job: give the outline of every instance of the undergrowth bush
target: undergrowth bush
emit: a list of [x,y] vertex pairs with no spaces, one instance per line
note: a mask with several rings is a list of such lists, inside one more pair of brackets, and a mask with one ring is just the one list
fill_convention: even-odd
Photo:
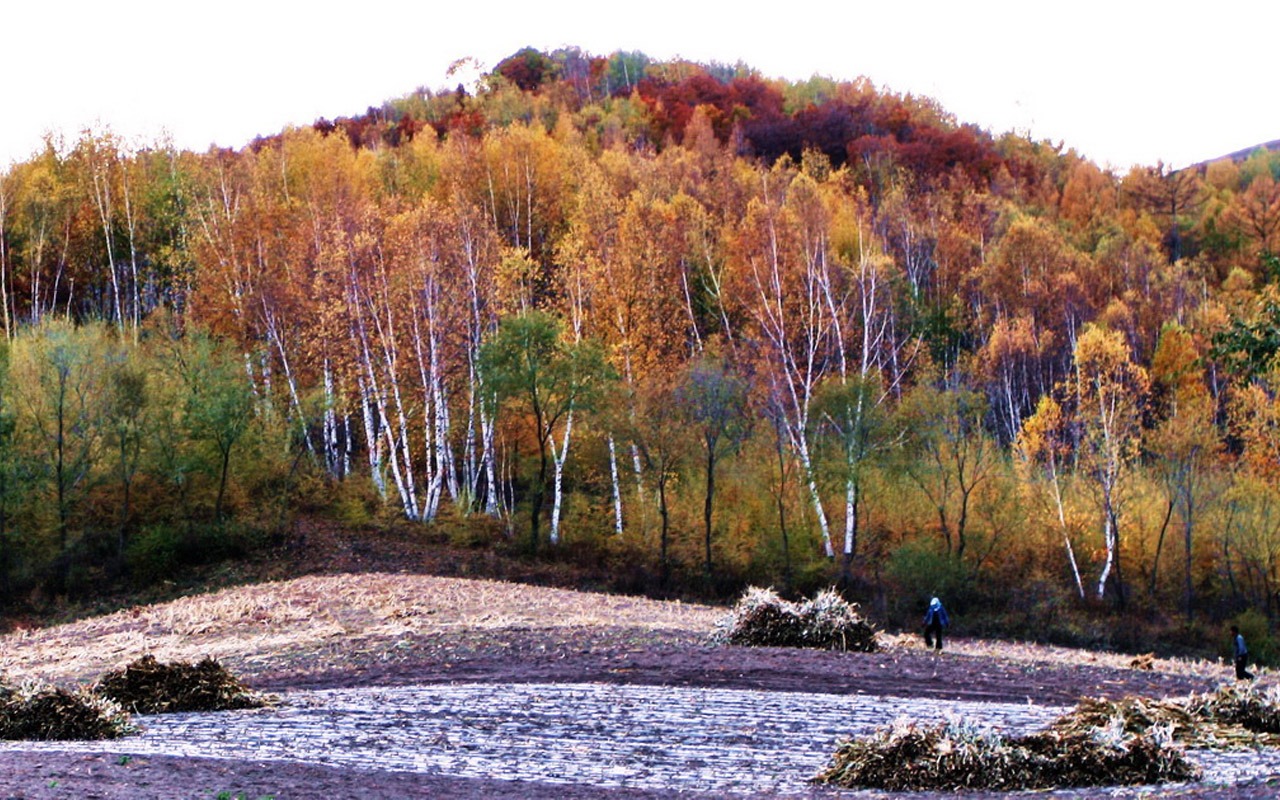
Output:
[[[1250,609],[1233,618],[1230,622],[1238,626],[1247,644],[1251,661],[1263,665],[1275,665],[1280,654],[1276,641],[1272,638],[1267,618],[1256,610]],[[1220,639],[1222,651],[1228,658],[1232,655],[1229,645],[1229,638],[1224,632]]]

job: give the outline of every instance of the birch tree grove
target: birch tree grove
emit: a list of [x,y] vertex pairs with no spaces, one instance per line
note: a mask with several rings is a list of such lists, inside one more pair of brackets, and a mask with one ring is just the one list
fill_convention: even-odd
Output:
[[409,532],[419,525],[498,548],[558,549],[638,590],[729,592],[749,580],[783,579],[793,592],[835,582],[849,593],[873,592],[891,611],[936,574],[972,584],[962,600],[997,614],[1025,587],[1054,609],[1219,621],[1261,603],[1280,621],[1272,482],[1280,470],[1279,264],[1280,154],[1269,150],[1176,171],[1160,165],[1119,176],[1068,149],[966,126],[931,102],[856,82],[767,80],[749,71],[619,54],[593,61],[578,51],[524,54],[472,86],[393,99],[368,111],[198,153],[91,129],[67,140],[52,134],[39,152],[0,171],[0,599],[74,583],[73,574],[164,575],[178,556],[248,531],[282,536],[296,511]]
[[819,490],[817,468],[810,440],[812,404],[817,387],[832,365],[828,361],[833,321],[828,317],[818,276],[802,270],[802,262],[794,258],[796,248],[788,216],[777,200],[783,187],[769,188],[785,179],[777,172],[763,179],[766,194],[750,204],[737,241],[741,288],[734,293],[745,300],[755,331],[763,343],[762,370],[779,402],[781,427],[799,462],[821,533],[822,550],[829,559],[835,556],[828,517]]

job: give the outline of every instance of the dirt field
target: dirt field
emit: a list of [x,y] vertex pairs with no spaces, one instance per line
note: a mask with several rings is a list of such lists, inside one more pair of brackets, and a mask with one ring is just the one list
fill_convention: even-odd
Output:
[[[585,684],[750,690],[753,697],[790,693],[1062,706],[1085,696],[1170,696],[1211,689],[1229,676],[1226,665],[1157,660],[1152,671],[1130,669],[1123,657],[955,639],[941,656],[924,650],[913,637],[888,638],[889,647],[876,655],[711,646],[707,638],[725,610],[495,582],[401,574],[369,573],[313,576],[228,590],[41,630],[17,631],[0,639],[0,670],[8,684],[34,679],[67,684],[89,681],[149,652],[162,660],[194,660],[211,654],[257,689],[278,692],[455,684],[516,685]],[[13,750],[0,753],[0,798],[245,798],[388,797],[654,798],[671,796],[671,790],[469,777],[421,771],[332,767],[281,759],[174,757],[106,748],[74,752]],[[1247,798],[1276,797],[1280,782],[1257,774],[1241,783],[1108,792],[1119,797]],[[791,797],[854,797],[879,795],[801,786]],[[749,790],[685,792],[682,796],[773,797]],[[1066,797],[1097,796],[1095,792],[1048,794]]]

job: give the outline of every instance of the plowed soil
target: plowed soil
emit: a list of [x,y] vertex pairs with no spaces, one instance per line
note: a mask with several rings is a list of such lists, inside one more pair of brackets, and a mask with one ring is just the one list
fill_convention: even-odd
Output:
[[[45,629],[14,632],[0,639],[0,668],[6,681],[84,682],[149,652],[164,660],[194,660],[212,654],[254,688],[270,691],[443,683],[610,683],[742,689],[1069,705],[1083,696],[1175,696],[1213,688],[1229,677],[1225,665],[1156,661],[1154,670],[1131,670],[1123,657],[954,639],[942,655],[926,651],[914,637],[886,637],[888,648],[872,654],[712,646],[708,636],[725,609],[606,596],[496,582],[379,572],[342,571],[353,565],[334,559],[338,572],[237,588]],[[658,798],[674,793],[572,784],[452,778],[440,775],[326,767],[299,763],[53,752],[0,753],[0,798],[131,798],[399,798],[403,797]],[[1256,778],[1241,784],[1107,791],[1108,797],[1261,798],[1280,794],[1280,782]],[[807,797],[856,797],[881,795],[814,787],[802,790]],[[1098,796],[1096,791],[1049,793],[1063,797]]]

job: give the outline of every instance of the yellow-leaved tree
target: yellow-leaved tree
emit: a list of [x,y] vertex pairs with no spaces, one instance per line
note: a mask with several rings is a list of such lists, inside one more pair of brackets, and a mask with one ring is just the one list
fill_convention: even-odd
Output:
[[1203,370],[1191,334],[1180,325],[1171,323],[1164,326],[1152,363],[1153,404],[1159,421],[1148,436],[1147,449],[1167,500],[1166,511],[1160,530],[1150,574],[1150,592],[1155,595],[1162,549],[1169,524],[1175,512],[1181,521],[1184,548],[1183,573],[1185,610],[1189,619],[1193,609],[1193,535],[1196,523],[1213,494],[1215,467],[1222,450],[1222,443],[1214,422],[1215,405],[1203,378]]
[[1132,360],[1130,350],[1122,334],[1089,324],[1076,342],[1073,359],[1073,373],[1061,386],[1066,399],[1075,438],[1077,470],[1096,491],[1102,526],[1104,553],[1097,588],[1097,598],[1103,598],[1111,580],[1119,600],[1123,604],[1124,586],[1120,566],[1120,524],[1125,488],[1131,465],[1138,456],[1141,442],[1141,418],[1149,390],[1149,379],[1146,370]]

